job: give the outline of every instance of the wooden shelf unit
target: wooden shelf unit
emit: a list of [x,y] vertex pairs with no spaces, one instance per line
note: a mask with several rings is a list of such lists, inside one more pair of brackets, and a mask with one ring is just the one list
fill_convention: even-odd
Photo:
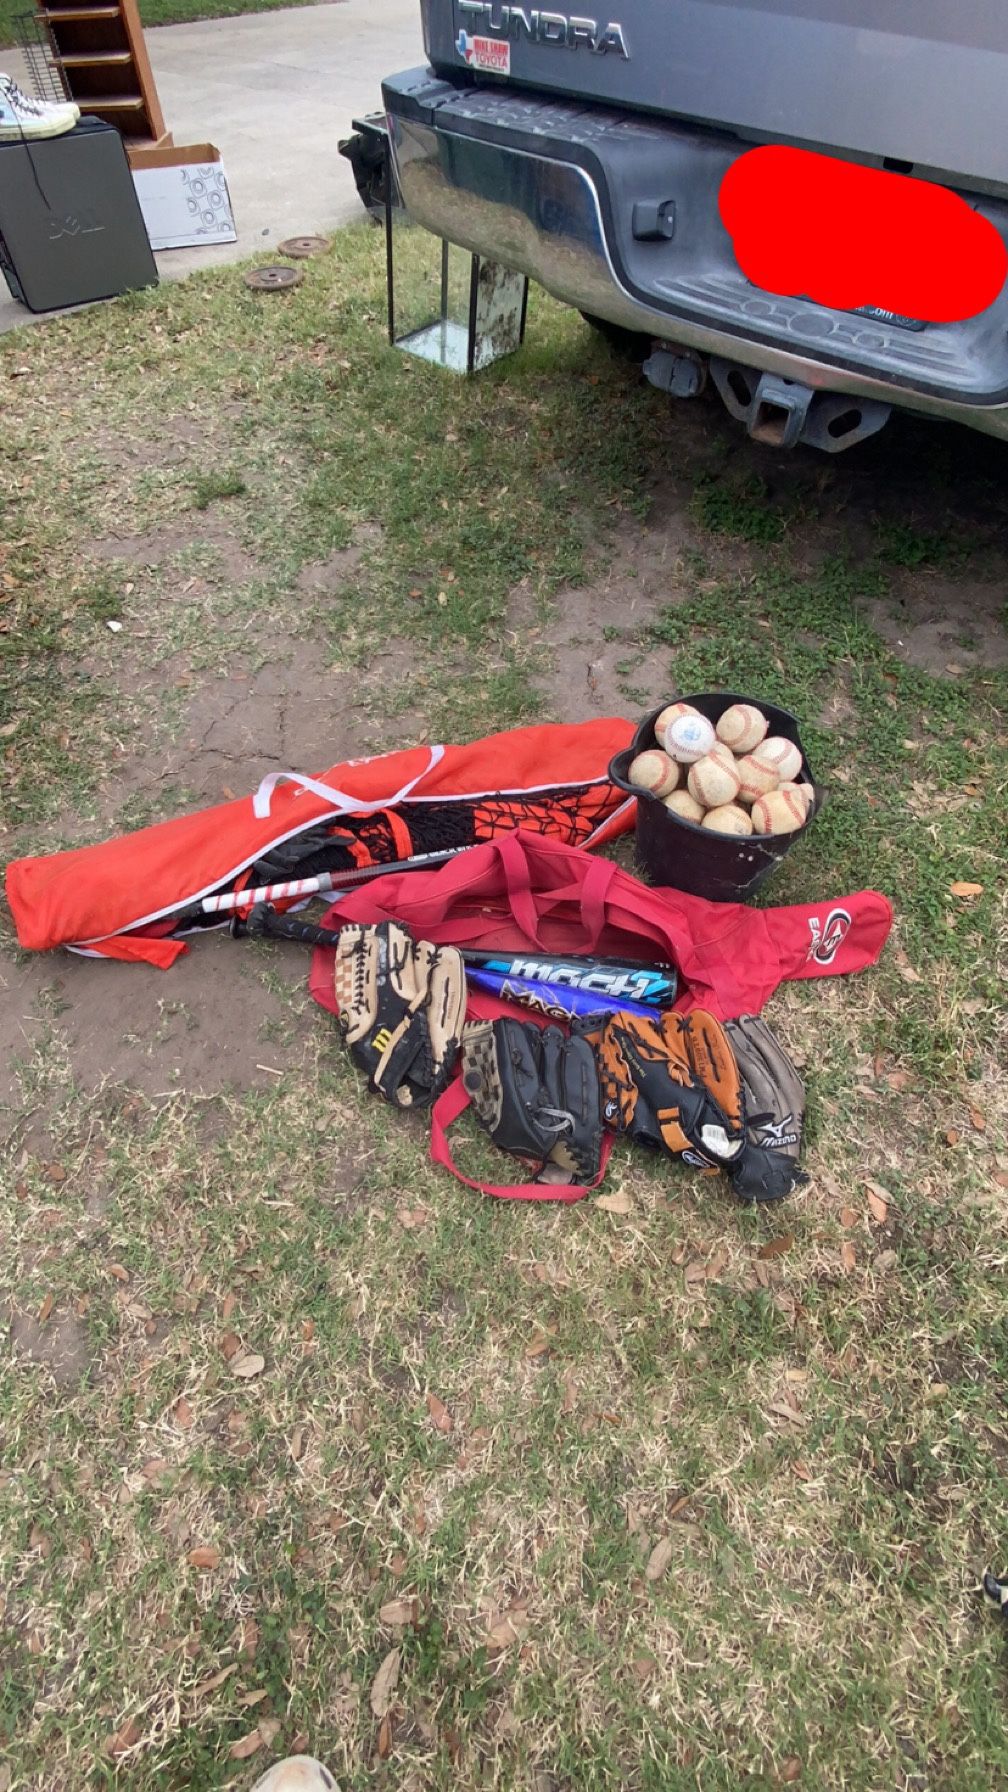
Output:
[[123,132],[133,166],[142,165],[145,152],[171,147],[172,135],[166,130],[135,0],[81,0],[81,5],[65,0],[51,6],[36,0],[37,9],[51,32],[71,95],[83,114],[97,116]]

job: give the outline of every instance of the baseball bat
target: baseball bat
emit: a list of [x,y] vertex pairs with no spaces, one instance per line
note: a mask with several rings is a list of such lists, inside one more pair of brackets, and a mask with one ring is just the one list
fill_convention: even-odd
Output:
[[[653,1018],[654,1008],[615,993],[581,989],[542,980],[513,977],[483,964],[468,963],[469,954],[462,952],[467,977],[475,986],[521,1005],[563,1020],[603,1012],[630,1012]],[[246,922],[235,924],[235,933],[253,936],[287,938],[306,944],[332,948],[338,943],[340,930],[324,928],[288,915],[277,915],[264,903],[253,908]],[[488,955],[477,953],[474,957],[481,959]]]

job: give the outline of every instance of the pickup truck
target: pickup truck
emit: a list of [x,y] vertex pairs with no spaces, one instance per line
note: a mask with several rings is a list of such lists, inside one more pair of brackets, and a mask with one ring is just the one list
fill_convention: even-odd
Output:
[[607,332],[635,346],[650,381],[673,395],[694,396],[710,378],[727,406],[756,439],[787,448],[801,441],[836,453],[882,428],[894,406],[1008,437],[1008,0],[608,0],[595,18],[491,0],[420,0],[427,66],[388,76],[381,87],[399,192],[411,216],[437,235],[530,276]]

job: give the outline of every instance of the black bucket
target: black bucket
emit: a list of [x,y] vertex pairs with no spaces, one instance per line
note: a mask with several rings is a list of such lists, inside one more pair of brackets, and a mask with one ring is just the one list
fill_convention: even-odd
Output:
[[654,723],[668,703],[679,700],[690,704],[713,723],[734,703],[753,703],[769,719],[769,733],[790,739],[803,754],[799,779],[816,784],[801,741],[795,716],[769,703],[738,694],[721,692],[671,698],[650,712],[640,723],[631,746],[612,758],[608,773],[615,784],[637,798],[636,855],[646,878],[651,884],[666,885],[716,901],[742,901],[756,892],[809,827],[823,798],[818,789],[803,826],[788,835],[737,836],[721,834],[691,822],[666,809],[661,799],[629,783],[626,773],[636,754],[656,746]]

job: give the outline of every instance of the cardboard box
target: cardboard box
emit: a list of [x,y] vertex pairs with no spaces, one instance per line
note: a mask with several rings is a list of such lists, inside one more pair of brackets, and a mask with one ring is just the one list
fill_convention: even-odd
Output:
[[211,143],[183,147],[175,146],[145,152],[142,166],[133,166],[133,179],[152,248],[157,251],[175,248],[207,246],[236,241],[237,233],[226,178],[218,150]]

